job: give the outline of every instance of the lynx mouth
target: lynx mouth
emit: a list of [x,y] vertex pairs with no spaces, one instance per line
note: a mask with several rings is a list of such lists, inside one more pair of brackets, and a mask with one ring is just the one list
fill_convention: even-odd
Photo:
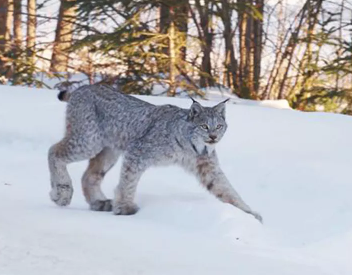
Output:
[[206,143],[211,144],[216,144],[217,142],[217,140],[209,140],[207,141],[206,142]]

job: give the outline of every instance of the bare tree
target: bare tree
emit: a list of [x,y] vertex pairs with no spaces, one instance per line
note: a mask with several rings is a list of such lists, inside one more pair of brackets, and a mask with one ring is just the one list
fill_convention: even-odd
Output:
[[253,32],[251,42],[251,50],[252,54],[251,55],[253,67],[252,81],[253,85],[253,92],[255,92],[257,99],[259,92],[260,84],[261,64],[261,60],[263,44],[262,45],[263,39],[263,22],[264,4],[264,0],[256,0],[254,6],[257,13],[256,19],[252,17],[253,23]]
[[22,46],[23,35],[22,30],[22,5],[21,0],[13,0],[14,14],[14,40],[17,50],[21,48]]
[[184,35],[179,37],[182,39],[181,44],[183,45],[180,50],[181,52],[181,56],[182,60],[186,60],[186,51],[187,47],[186,44],[188,29],[188,17],[189,9],[188,0],[178,0],[179,4],[175,7],[175,24],[179,33],[183,33]]
[[176,65],[176,56],[175,35],[175,15],[174,10],[171,6],[170,10],[170,14],[171,20],[169,30],[169,49],[170,59],[169,78],[169,82],[170,80],[168,94],[170,96],[175,96],[176,89],[175,85]]
[[35,50],[36,30],[36,0],[27,0],[27,11],[28,15],[27,24],[27,36],[26,40],[27,44],[27,54],[29,62],[32,66],[34,64]]
[[8,0],[8,10],[6,24],[6,33],[5,38],[7,42],[8,42],[6,46],[6,50],[8,50],[10,46],[10,42],[12,38],[13,22],[14,21],[13,14],[14,7],[13,6],[13,0]]
[[[312,60],[313,56],[312,51],[312,46],[313,32],[318,20],[318,15],[322,6],[323,0],[313,1],[307,0],[303,8],[305,10],[301,14],[307,13],[307,17],[306,21],[307,21],[306,47],[305,52],[301,60],[300,65],[300,69],[303,73],[305,70],[303,79],[301,85],[303,89],[307,89],[306,85],[308,81],[312,76],[312,72],[309,68],[312,64]],[[286,98],[285,88],[285,84],[288,78],[288,74],[292,65],[293,51],[294,53],[295,46],[292,45],[291,50],[289,57],[289,61],[285,70],[284,75],[281,81],[279,89],[279,99]],[[304,20],[301,18],[300,25],[303,25]],[[300,29],[298,29],[296,41],[298,37],[298,34]],[[302,89],[300,92],[301,93],[305,92]],[[297,41],[295,42],[297,45]],[[307,69],[304,67],[308,67]]]
[[6,35],[7,31],[6,27],[8,12],[8,0],[0,0],[0,48],[1,46],[0,50],[3,51],[6,43]]
[[8,0],[0,0],[0,73],[3,74],[4,68],[5,59],[3,55],[3,54],[5,51],[6,43],[7,43],[6,39],[6,35],[7,31],[6,27],[8,12]]
[[50,72],[66,72],[68,67],[69,56],[67,51],[72,44],[73,30],[74,21],[75,23],[76,9],[75,4],[76,0],[61,0],[58,21],[57,23],[55,39],[53,47],[53,51],[51,61]]
[[238,0],[239,5],[238,10],[240,56],[239,73],[239,81],[240,95],[245,98],[257,98],[259,93],[260,70],[261,66],[262,36],[263,30],[262,23],[264,3],[263,0],[256,1]]
[[219,16],[223,23],[224,27],[223,36],[225,43],[225,59],[224,63],[225,67],[226,81],[224,81],[225,85],[226,85],[234,91],[236,92],[238,87],[237,69],[238,67],[237,61],[235,57],[235,52],[233,40],[234,34],[232,23],[232,15],[231,17],[233,11],[228,0],[221,0],[221,6],[217,2],[216,4]]
[[212,75],[211,56],[213,41],[213,30],[211,24],[213,13],[213,7],[210,0],[199,1],[201,0],[195,0],[195,6],[198,12],[200,20],[198,21],[195,13],[191,10],[192,17],[197,27],[199,37],[201,41],[202,55],[200,82],[200,87],[206,87],[213,86],[214,82]]
[[[306,41],[306,45],[304,54],[299,63],[299,68],[297,76],[296,81],[291,89],[291,97],[293,92],[298,84],[299,83],[300,90],[295,95],[297,99],[294,103],[295,107],[299,108],[300,100],[305,96],[308,91],[312,89],[311,81],[316,71],[312,68],[315,61],[313,60],[314,56],[320,52],[318,51],[313,55],[313,49],[314,29],[318,22],[318,16],[320,12],[322,6],[323,0],[320,0],[312,2],[307,2],[307,10],[308,16],[307,20]],[[290,97],[290,94],[286,95]]]
[[[267,84],[264,90],[263,98],[284,98],[285,85],[293,62],[293,58],[294,52],[298,44],[298,39],[304,23],[306,17],[308,5],[309,0],[307,0],[300,11],[296,15],[289,29],[287,29],[285,36],[282,41],[279,47],[279,51],[276,53],[276,57],[271,71],[267,81]],[[282,44],[287,40],[286,47]],[[272,95],[275,93],[277,95]]]

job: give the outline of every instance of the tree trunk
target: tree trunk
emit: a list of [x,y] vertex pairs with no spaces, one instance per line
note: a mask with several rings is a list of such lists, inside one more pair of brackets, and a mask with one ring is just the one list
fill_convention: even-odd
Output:
[[27,24],[27,52],[28,60],[31,65],[34,65],[35,49],[36,29],[36,0],[27,0],[27,11],[28,15]]
[[[160,33],[165,34],[169,33],[170,23],[170,7],[162,3],[160,4],[159,13],[160,18],[159,21],[159,29]],[[170,43],[169,39],[165,39],[166,44],[167,42],[167,47],[162,48],[162,52],[166,58],[170,57],[169,56],[169,51]],[[169,69],[170,68],[165,68],[165,66],[164,62],[157,62],[159,72],[166,73]]]
[[[263,26],[262,20],[263,16],[264,0],[251,1],[241,0],[237,2],[240,4],[238,13],[239,27],[240,52],[239,81],[240,95],[244,98],[251,98],[255,99],[258,98],[260,81],[261,61]],[[248,5],[252,5],[256,9],[257,13],[261,18],[255,18],[251,11],[249,10]]]
[[[343,17],[345,5],[345,0],[342,0],[341,6],[340,9],[340,15],[339,22],[340,28],[338,33],[338,37],[339,41],[343,41],[343,30],[341,26],[342,26],[343,22]],[[336,73],[336,79],[335,90],[338,91],[339,91],[340,87],[340,74],[338,73]],[[341,42],[340,43],[339,48],[336,53],[337,53],[337,59],[341,59],[341,57],[343,53],[343,46]]]
[[168,96],[175,96],[176,88],[175,78],[176,72],[176,59],[175,38],[175,32],[174,13],[173,8],[170,8],[171,21],[169,29],[169,48],[170,58],[169,79],[169,85]]
[[238,2],[240,5],[240,10],[238,11],[239,39],[239,50],[240,54],[239,73],[239,90],[240,96],[245,98],[249,98],[248,78],[249,54],[249,49],[247,40],[248,30],[247,24],[250,23],[249,17],[246,8],[245,4],[246,0],[239,0]]
[[221,9],[218,5],[218,9],[221,10],[221,18],[223,22],[224,28],[223,35],[225,42],[225,70],[226,80],[224,83],[236,93],[238,85],[237,80],[237,69],[238,65],[235,56],[233,41],[233,35],[231,15],[232,11],[227,0],[221,0]]
[[210,4],[209,0],[204,0],[204,4],[199,0],[194,0],[199,14],[200,20],[200,26],[198,31],[202,44],[202,54],[203,54],[201,66],[200,85],[202,87],[206,87],[213,86],[214,82],[212,77],[211,66],[211,56],[213,37],[213,33],[210,27],[212,12],[209,8],[209,4]]
[[255,94],[254,85],[254,51],[255,47],[254,42],[254,21],[253,17],[249,14],[247,14],[247,18],[246,16],[247,22],[245,31],[245,35],[246,59],[247,57],[246,62],[245,74],[246,84],[245,97],[248,98],[253,98]]
[[[159,27],[160,29],[160,33],[168,33],[168,28],[169,30],[171,22],[170,13],[170,9],[173,9],[172,13],[174,17],[175,31],[177,30],[178,33],[182,33],[183,35],[179,37],[178,45],[179,44],[181,45],[180,50],[180,55],[182,60],[186,60],[186,43],[188,28],[188,12],[189,8],[188,4],[188,0],[179,0],[174,3],[171,2],[169,6],[164,3],[161,3],[159,12],[160,14],[160,23]],[[164,51],[165,54],[168,54],[169,50],[167,47]]]
[[8,10],[6,24],[6,33],[5,38],[7,42],[6,48],[9,49],[10,47],[11,35],[13,27],[13,20],[14,22],[13,13],[13,8],[14,10],[13,4],[13,0],[8,0]]
[[259,93],[260,83],[261,64],[261,60],[263,36],[263,22],[264,4],[264,0],[257,0],[256,3],[255,7],[257,11],[261,16],[261,18],[256,18],[254,21],[254,28],[253,49],[254,47],[253,54],[254,64],[253,69],[254,67],[253,76],[254,90],[256,97],[257,97]]
[[180,51],[180,56],[183,61],[187,60],[186,59],[186,55],[187,45],[186,46],[187,41],[188,25],[188,15],[189,9],[188,0],[180,0],[177,2],[181,3],[175,7],[175,24],[178,31],[179,32],[183,34],[180,38],[179,44],[180,42],[181,46]]
[[14,5],[13,0],[8,0],[8,11],[6,23],[6,30],[5,41],[6,39],[5,51],[7,51],[11,49],[11,46],[13,38],[12,34],[14,21]]
[[160,21],[159,23],[160,33],[167,33],[170,26],[170,10],[169,6],[165,5],[166,4],[161,3],[159,11],[160,15]]
[[13,65],[11,74],[12,76],[12,80],[14,85],[20,84],[20,80],[19,79],[21,78],[20,73],[21,75],[20,68],[20,64],[19,64],[21,59],[23,34],[22,31],[22,4],[21,0],[14,0],[13,3],[14,13],[13,11],[14,21],[13,27],[14,38],[14,42],[12,45],[12,53]]
[[5,52],[7,42],[7,38],[6,35],[7,31],[6,26],[7,26],[8,8],[8,0],[0,0],[0,75],[1,77],[4,73],[5,68],[5,64],[4,64],[6,61],[4,56],[3,55]]
[[53,47],[53,51],[51,61],[50,72],[67,72],[69,57],[68,50],[72,44],[73,30],[74,20],[75,22],[76,9],[75,4],[76,0],[61,0],[60,8],[59,12],[59,16],[56,29],[55,41]]
[[8,8],[8,0],[0,0],[0,53],[4,53],[3,52],[5,48],[6,40],[6,35],[7,31],[6,26],[7,26]]
[[23,37],[22,30],[22,20],[21,16],[22,10],[22,5],[21,0],[15,0],[13,1],[14,11],[14,39],[15,45],[18,50],[22,47],[22,41]]

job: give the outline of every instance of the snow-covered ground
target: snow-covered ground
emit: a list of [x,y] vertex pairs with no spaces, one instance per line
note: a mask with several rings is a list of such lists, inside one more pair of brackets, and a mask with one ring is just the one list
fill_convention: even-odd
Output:
[[[229,126],[228,131],[218,147],[218,153],[223,169],[236,189],[249,204],[263,215],[264,222],[263,226],[253,218],[229,205],[221,203],[201,188],[194,178],[176,167],[150,169],[142,178],[137,195],[137,202],[142,209],[134,216],[115,216],[110,213],[93,212],[89,211],[80,190],[80,178],[87,164],[83,162],[70,165],[69,169],[76,190],[71,206],[64,208],[57,207],[49,199],[49,177],[46,158],[48,148],[62,137],[65,104],[56,99],[56,91],[0,86],[0,275],[77,275],[188,274],[293,275],[352,274],[351,254],[352,250],[352,181],[351,177],[352,151],[352,117],[320,113],[307,113],[285,110],[238,104],[228,104],[227,115]],[[104,187],[105,193],[112,197],[113,189],[118,181],[120,165],[117,165],[106,177]],[[141,97],[146,100],[158,104],[172,103],[186,108],[190,106],[191,100],[160,97]]]
[[[225,99],[229,99],[231,103],[246,105],[256,106],[271,107],[281,109],[291,109],[290,105],[286,99],[276,100],[268,100],[256,101],[245,99],[241,99],[236,95],[232,93],[231,89],[221,86],[223,87],[216,87],[202,88],[201,90],[204,92],[206,100],[215,101],[220,101]],[[70,75],[68,83],[71,83],[71,85],[65,86],[66,81],[62,78],[55,77],[49,78],[40,72],[37,76],[37,79],[43,82],[48,87],[55,89],[63,90],[71,92],[81,86],[89,84],[89,80],[85,74],[79,73],[74,74]],[[152,90],[152,95],[167,97],[167,93],[168,85],[154,83]],[[176,92],[177,97],[184,98],[189,98],[189,94],[182,88],[177,88]],[[101,76],[95,76],[94,81],[96,83],[102,81]]]

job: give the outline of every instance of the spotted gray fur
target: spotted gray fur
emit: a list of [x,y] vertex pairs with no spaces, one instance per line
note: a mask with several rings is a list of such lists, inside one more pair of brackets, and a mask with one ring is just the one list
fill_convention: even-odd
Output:
[[[189,109],[184,109],[171,105],[156,106],[131,96],[123,94],[108,86],[100,85],[91,85],[82,87],[71,93],[68,102],[66,114],[66,132],[64,138],[50,148],[48,158],[52,189],[50,193],[51,199],[57,204],[63,206],[70,204],[73,192],[72,182],[66,167],[70,163],[90,159],[88,167],[82,178],[82,187],[84,195],[91,209],[97,211],[112,211],[117,215],[128,215],[135,214],[138,210],[138,206],[134,203],[134,199],[138,182],[142,174],[151,166],[177,164],[194,174],[205,188],[223,202],[229,203],[262,221],[262,217],[245,203],[234,189],[220,168],[214,145],[218,143],[226,132],[227,126],[225,119],[225,101],[213,107],[204,107],[195,100]],[[124,156],[119,183],[115,191],[115,196],[113,200],[108,200],[101,190],[101,184],[105,175],[115,164],[123,152]]]

